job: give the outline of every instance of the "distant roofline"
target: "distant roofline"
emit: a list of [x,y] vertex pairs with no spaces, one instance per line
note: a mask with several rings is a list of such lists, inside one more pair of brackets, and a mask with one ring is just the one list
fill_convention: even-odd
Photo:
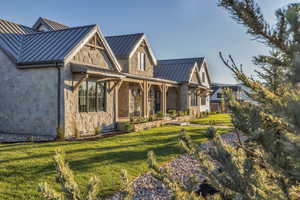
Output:
[[22,25],[24,24],[20,24],[4,19],[0,18],[1,21],[3,21],[13,24],[21,26],[32,30],[32,31],[36,31],[36,30],[28,26]]
[[88,25],[80,26],[72,27],[64,29],[54,30],[48,31],[44,31],[29,33],[28,33],[24,35],[28,35],[43,34],[55,32],[65,31],[69,30],[82,28],[89,27],[96,27],[99,25],[95,24],[91,24],[93,25]]
[[142,32],[140,33],[135,33],[123,34],[117,35],[105,36],[105,38],[117,37],[128,36],[140,35],[144,35],[146,34]]
[[[176,61],[174,60],[182,61],[194,59],[205,59],[205,56],[201,57],[197,57],[183,58],[179,58],[167,59],[163,59],[157,61]],[[189,61],[192,62],[194,61]]]

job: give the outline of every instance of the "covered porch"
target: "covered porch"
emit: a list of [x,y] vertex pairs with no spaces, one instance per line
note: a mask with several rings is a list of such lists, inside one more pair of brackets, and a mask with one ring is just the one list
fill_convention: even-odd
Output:
[[168,110],[173,110],[180,111],[179,92],[179,85],[175,83],[168,83],[168,82],[152,78],[148,78],[138,79],[134,77],[126,77],[118,88],[118,121],[129,121],[131,117],[139,117],[148,118],[155,115],[159,113],[164,116],[166,115]]

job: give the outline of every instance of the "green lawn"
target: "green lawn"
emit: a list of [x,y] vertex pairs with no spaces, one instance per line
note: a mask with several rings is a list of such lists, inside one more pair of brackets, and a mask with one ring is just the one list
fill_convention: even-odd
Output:
[[211,125],[209,124],[217,125],[232,126],[231,119],[231,118],[230,114],[213,114],[215,115],[210,115],[207,117],[202,118],[193,120],[190,122],[192,123],[204,125]]
[[[126,169],[131,179],[148,171],[146,160],[148,151],[152,150],[157,154],[159,163],[162,164],[175,158],[179,154],[183,152],[178,144],[178,137],[177,132],[182,128],[175,126],[166,126],[145,131],[127,134],[104,139],[96,141],[53,142],[45,143],[28,143],[6,144],[0,144],[0,200],[11,199],[19,199],[34,200],[41,199],[37,190],[38,183],[45,181],[52,183],[54,182],[55,172],[53,161],[54,150],[60,148],[66,151],[66,158],[75,173],[77,180],[81,186],[86,184],[89,178],[93,175],[98,175],[102,181],[102,194],[106,195],[111,194],[119,188],[119,174],[121,169]],[[199,143],[205,141],[205,128],[197,127],[186,127],[187,133],[191,135],[195,142]],[[219,129],[219,133],[228,132],[228,129]]]

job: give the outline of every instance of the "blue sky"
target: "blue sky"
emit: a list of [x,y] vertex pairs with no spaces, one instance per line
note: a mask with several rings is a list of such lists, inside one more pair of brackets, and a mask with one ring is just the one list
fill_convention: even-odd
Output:
[[[162,59],[205,56],[208,62],[209,68],[213,81],[225,83],[233,83],[235,82],[227,68],[222,64],[218,56],[218,52],[221,51],[225,54],[231,54],[236,58],[237,62],[243,64],[246,73],[253,74],[254,67],[251,61],[253,55],[263,54],[269,51],[261,44],[251,40],[249,36],[245,34],[245,28],[235,23],[222,8],[217,7],[217,0],[154,0],[150,1],[144,0],[88,0],[84,1],[72,0],[29,0],[23,1],[11,0],[1,2],[0,14],[0,18],[26,25],[31,26],[39,16],[45,17],[72,26],[92,24],[99,24],[104,35],[112,35],[142,32],[146,33],[157,58]],[[288,2],[300,2],[298,1],[274,0],[256,0],[261,6],[267,19],[274,23],[274,13],[277,8],[284,6]]]

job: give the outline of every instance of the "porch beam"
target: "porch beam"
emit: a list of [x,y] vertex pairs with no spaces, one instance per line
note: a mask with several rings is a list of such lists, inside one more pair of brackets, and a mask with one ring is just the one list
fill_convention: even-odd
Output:
[[72,92],[76,91],[76,90],[81,84],[83,82],[87,80],[89,76],[90,75],[86,74],[75,84],[76,85],[72,87]]
[[102,79],[97,79],[97,82],[110,81],[118,81],[121,79],[115,78],[100,78]]

